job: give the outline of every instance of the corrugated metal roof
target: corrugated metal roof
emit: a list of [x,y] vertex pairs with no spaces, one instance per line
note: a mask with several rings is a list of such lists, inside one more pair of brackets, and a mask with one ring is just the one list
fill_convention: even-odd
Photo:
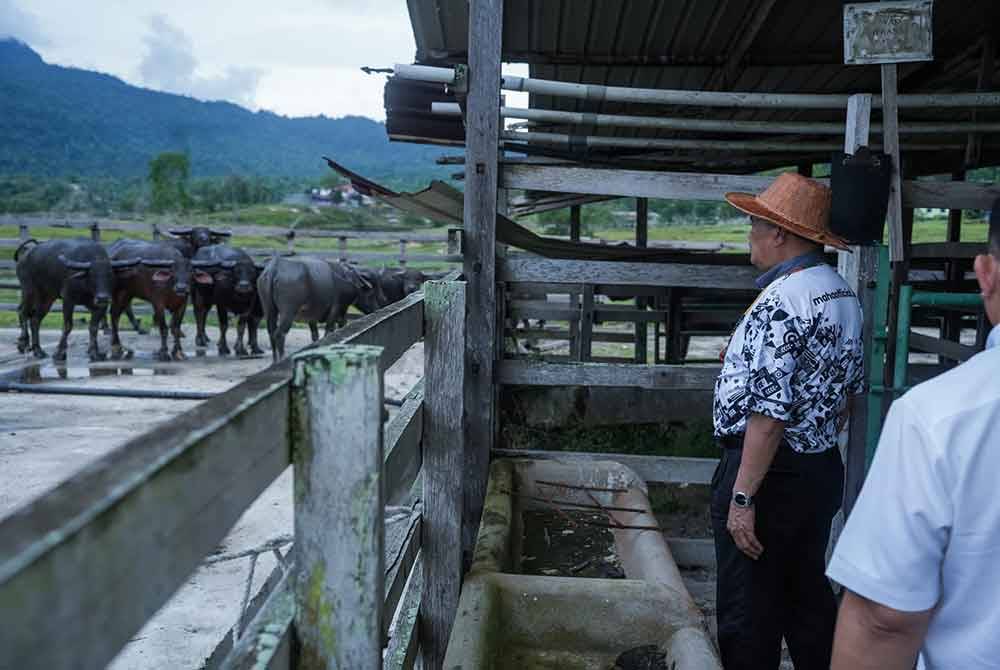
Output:
[[[674,89],[817,93],[879,92],[881,72],[877,66],[843,66],[842,0],[505,0],[503,61],[528,63],[531,77],[583,83]],[[899,65],[900,92],[937,92],[975,90],[980,54],[972,46],[989,31],[995,45],[1000,43],[1000,3],[995,0],[968,0],[934,3],[934,62]],[[407,0],[420,62],[435,64],[465,62],[467,51],[468,0]],[[532,108],[616,114],[695,116],[701,118],[769,120],[841,120],[844,113],[834,110],[705,109],[598,102],[532,95],[529,103]],[[547,125],[541,128],[550,132],[631,137],[692,137],[685,132]],[[963,151],[909,153],[911,172],[947,172],[957,166]],[[906,110],[904,120],[968,120],[969,112]],[[746,171],[774,163],[775,156],[751,157],[727,152],[727,156],[747,161]],[[996,152],[984,151],[983,162],[997,164]],[[979,112],[979,120],[1000,120],[1000,114]],[[708,165],[713,155],[698,153],[696,164]],[[748,136],[698,134],[713,140]],[[912,141],[941,142],[941,137],[924,137]],[[803,161],[823,156],[799,156]],[[965,137],[951,136],[957,144]]]

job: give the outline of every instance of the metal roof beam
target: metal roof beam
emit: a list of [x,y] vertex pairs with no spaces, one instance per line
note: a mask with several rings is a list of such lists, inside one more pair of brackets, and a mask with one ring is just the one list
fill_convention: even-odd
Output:
[[735,47],[730,52],[721,69],[715,72],[706,86],[706,90],[728,89],[736,80],[737,70],[744,65],[743,60],[769,16],[777,0],[762,0],[757,6],[747,26]]

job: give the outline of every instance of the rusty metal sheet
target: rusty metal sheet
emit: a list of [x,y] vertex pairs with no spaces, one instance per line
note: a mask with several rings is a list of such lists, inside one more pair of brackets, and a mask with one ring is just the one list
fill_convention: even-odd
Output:
[[933,0],[902,0],[887,2],[872,2],[845,5],[843,18],[844,32],[844,64],[878,64],[933,60],[932,10]]

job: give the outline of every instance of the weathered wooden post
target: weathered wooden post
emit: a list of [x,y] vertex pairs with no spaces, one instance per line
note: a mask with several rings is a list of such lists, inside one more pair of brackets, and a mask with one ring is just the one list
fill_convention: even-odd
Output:
[[343,236],[338,237],[338,242],[339,260],[342,262],[348,262],[347,251],[347,238]]
[[30,234],[28,225],[24,221],[19,224],[19,238],[24,241],[30,238]]
[[384,596],[383,455],[382,434],[383,392],[380,365],[381,347],[333,345],[296,354],[292,388],[291,442],[293,451],[296,570],[295,581],[296,610],[295,624],[300,647],[298,670],[373,670],[382,666],[382,607]]
[[[570,355],[572,360],[582,360],[580,356],[580,323],[578,319],[571,319],[569,323]],[[581,231],[581,205],[572,205],[570,208],[570,229],[569,233],[571,241],[580,241]],[[572,309],[579,309],[580,294],[575,292],[569,293],[569,304]]]
[[407,261],[406,257],[407,245],[408,241],[405,239],[399,239],[399,258],[398,263],[401,267],[405,267]]
[[425,380],[423,454],[424,511],[422,520],[423,592],[421,602],[420,633],[424,668],[436,669],[441,667],[459,598],[462,569],[463,480],[467,468],[463,422],[465,396],[464,365],[466,283],[431,281],[424,284],[425,336]]
[[156,222],[151,222],[151,232],[153,241],[160,241],[162,237],[161,233],[158,226],[157,226]]
[[290,228],[285,234],[286,240],[286,246],[288,254],[295,254],[295,244],[296,234],[294,229]]
[[100,229],[99,222],[93,221],[90,226],[91,236],[92,240],[99,243],[101,239],[101,233]]
[[[648,241],[648,198],[636,198],[636,247],[641,248],[647,247]],[[635,326],[635,334],[634,357],[636,363],[647,363],[647,321],[636,321]],[[643,310],[647,305],[647,298],[638,296],[635,301],[636,309]]]

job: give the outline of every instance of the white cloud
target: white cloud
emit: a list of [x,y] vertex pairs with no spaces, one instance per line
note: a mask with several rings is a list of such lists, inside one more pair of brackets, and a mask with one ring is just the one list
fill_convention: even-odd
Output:
[[47,44],[48,40],[41,28],[41,23],[35,15],[23,10],[12,0],[0,0],[0,38],[13,37],[34,46]]
[[163,14],[155,14],[149,20],[149,32],[144,38],[146,53],[139,66],[140,77],[147,86],[171,92],[185,94],[204,100],[226,100],[255,109],[257,89],[262,73],[258,68],[229,66],[220,74],[213,76],[198,75],[198,61],[194,54],[193,44],[188,35],[174,25]]
[[405,0],[243,0],[238,4],[204,0],[174,0],[167,5],[160,0],[0,0],[0,27],[16,5],[29,6],[50,40],[46,46],[25,38],[48,62],[108,72],[132,83],[208,99],[224,99],[253,108],[263,108],[287,115],[361,115],[383,119],[382,96],[384,77],[364,75],[360,65],[385,66],[413,60],[415,46]]

